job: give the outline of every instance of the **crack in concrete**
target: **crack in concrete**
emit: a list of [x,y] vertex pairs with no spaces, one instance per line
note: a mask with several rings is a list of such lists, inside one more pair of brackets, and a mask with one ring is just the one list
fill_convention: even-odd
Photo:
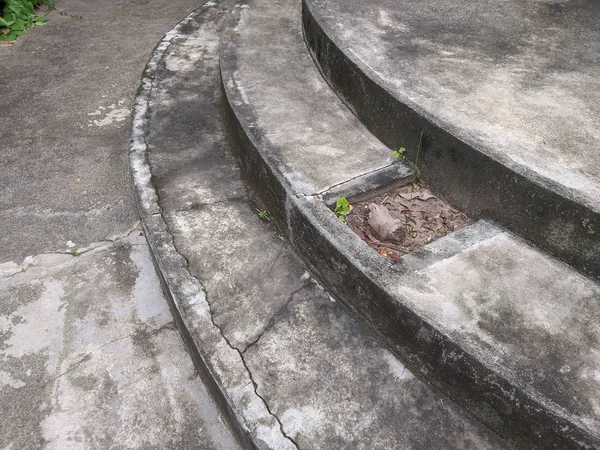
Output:
[[[113,239],[109,238],[104,239],[91,244],[86,247],[80,248],[75,247],[70,251],[56,251],[48,252],[48,254],[60,254],[71,255],[75,257],[88,253],[95,250],[102,249],[107,247],[111,244],[124,240],[128,239],[131,235],[137,232],[144,232],[140,225],[139,221],[134,227],[127,232],[123,234],[119,235]],[[129,243],[134,246],[143,246],[148,244]]]
[[[282,435],[292,443],[298,450],[300,449],[296,442],[285,432],[283,425],[279,417],[275,414],[273,412],[265,399],[258,392],[258,385],[244,357],[244,352],[232,345],[220,326],[215,322],[213,308],[208,298],[209,297],[208,292],[204,286],[191,272],[190,267],[190,263],[187,257],[178,250],[174,237],[170,231],[168,225],[163,215],[161,214],[172,240],[175,251],[182,257],[185,262],[185,268],[189,276],[194,279],[204,292],[205,294],[205,299],[208,306],[211,323],[218,331],[228,346],[239,354],[242,363],[247,372],[252,383],[254,392],[257,397],[261,399],[269,414],[276,420],[279,425]],[[307,284],[303,282],[303,285],[292,293],[286,305],[290,302],[295,294]],[[262,334],[266,331],[265,329]]]
[[[43,388],[60,378],[74,371],[82,364],[90,360],[92,354],[111,344],[134,336],[140,330],[137,330],[127,335],[112,339],[100,345],[91,351],[86,353],[85,355],[76,362],[71,364],[67,370],[52,378],[43,384],[42,387]],[[147,333],[148,336],[154,336],[167,329],[173,330],[177,329],[173,320],[170,322],[152,330]],[[123,387],[128,386],[130,384],[123,385]]]
[[241,353],[243,355],[261,339],[264,334],[272,328],[275,324],[278,317],[283,314],[290,304],[298,292],[304,289],[313,281],[309,278],[309,280],[305,282],[295,290],[291,292],[289,297],[285,304],[273,315],[267,324],[260,332],[256,339],[247,345]]
[[266,272],[268,274],[270,274],[277,263],[283,254],[285,250],[285,245],[283,242],[280,247],[280,249],[276,256],[273,260],[271,264],[269,266]]
[[[112,238],[108,238],[92,243],[87,246],[80,249],[76,247],[68,251],[50,251],[34,255],[27,256],[20,264],[16,264],[20,267],[16,271],[0,277],[0,280],[5,280],[27,272],[30,269],[42,267],[42,265],[30,264],[26,263],[28,258],[37,258],[46,255],[68,255],[74,258],[88,253],[102,250],[117,242],[128,239],[133,234],[137,232],[144,232],[139,221],[135,226],[125,233]],[[147,243],[128,243],[132,246],[147,246]],[[60,262],[52,265],[43,266],[47,268],[53,267],[65,263],[65,261]]]
[[[136,182],[135,170],[133,176],[136,189],[145,190],[152,189],[156,200],[152,201],[151,207],[146,210],[146,217],[160,217],[165,226],[167,232],[170,236],[173,248],[185,263],[185,270],[190,278],[195,281],[205,294],[205,299],[208,306],[211,322],[228,346],[239,354],[242,363],[253,385],[255,395],[263,402],[267,411],[277,422],[283,437],[287,439],[298,449],[300,448],[293,439],[285,433],[281,420],[272,411],[265,399],[258,392],[258,386],[240,350],[232,345],[219,325],[215,322],[213,310],[208,298],[207,290],[197,278],[191,273],[189,260],[177,247],[174,237],[165,218],[165,214],[160,205],[160,199],[157,188],[151,177],[142,183]],[[152,167],[149,160],[148,126],[153,104],[152,99],[156,97],[155,86],[155,78],[156,70],[164,58],[172,44],[176,34],[174,34],[164,48],[160,57],[156,62],[153,70],[146,70],[142,79],[146,93],[138,95],[138,99],[143,94],[142,104],[146,103],[144,115],[134,112],[134,121],[133,126],[135,127],[136,115],[142,125],[140,134],[134,136],[133,143],[137,139],[142,141],[142,150],[143,162],[152,174]],[[132,148],[130,154],[136,151]],[[176,212],[186,212],[184,209]]]
[[[325,189],[321,191],[311,194],[306,195],[300,194],[296,194],[297,197],[312,197],[317,196],[322,198],[334,189],[344,185],[368,176],[374,173],[385,170],[396,165],[403,164],[407,170],[407,175],[403,178],[408,178],[412,176],[414,172],[414,169],[406,163],[394,162],[386,165],[366,172],[365,172],[343,181],[336,184],[332,185]],[[403,179],[402,177],[397,180]]]
[[292,443],[296,448],[296,449],[300,450],[300,447],[296,441],[290,436],[285,432],[283,424],[280,419],[271,409],[264,397],[261,396],[258,392],[258,385],[253,376],[252,372],[249,368],[242,353],[237,349],[236,349],[239,353],[243,364],[247,371],[251,380],[255,394],[262,400],[267,410],[272,417],[276,420],[279,425],[282,435]]
[[113,343],[132,337],[136,332],[121,337],[115,338],[104,343],[87,353],[80,359],[76,362],[71,364],[67,370],[52,378],[43,384],[42,387],[44,387],[73,371],[78,368],[81,364],[90,360],[92,354],[105,347]]

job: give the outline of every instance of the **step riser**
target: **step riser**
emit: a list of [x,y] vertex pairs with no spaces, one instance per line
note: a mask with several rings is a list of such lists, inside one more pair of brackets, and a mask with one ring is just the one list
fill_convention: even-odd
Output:
[[403,146],[410,150],[416,149],[422,131],[424,139],[420,161],[424,163],[423,178],[432,189],[450,203],[473,217],[484,217],[496,220],[542,249],[554,255],[586,274],[600,279],[600,213],[561,194],[561,187],[550,185],[548,180],[536,180],[536,174],[520,174],[486,155],[449,133],[408,105],[401,102],[376,83],[342,52],[321,28],[304,0],[303,5],[303,26],[308,49],[328,82],[349,107],[374,135],[392,149]]
[[[581,336],[558,329],[571,323],[588,300],[594,301],[599,291],[591,280],[531,247],[501,227],[482,221],[437,241],[394,264],[376,254],[330,211],[336,196],[380,187],[373,179],[361,186],[359,179],[391,165],[387,162],[365,170],[358,161],[332,183],[297,183],[315,165],[305,155],[319,155],[319,148],[306,149],[312,141],[319,142],[323,134],[309,134],[327,120],[322,114],[307,120],[307,111],[319,111],[325,97],[330,105],[340,102],[312,73],[312,66],[298,32],[296,43],[289,39],[291,9],[285,10],[286,26],[271,26],[274,19],[272,11],[251,2],[244,13],[234,12],[230,33],[225,33],[220,46],[221,76],[233,132],[240,142],[240,159],[250,183],[260,192],[276,224],[308,266],[330,292],[351,307],[368,326],[414,370],[518,448],[600,448],[595,432],[595,387],[592,380],[581,386],[570,379],[580,375],[583,381],[595,367],[594,359],[561,350],[570,347],[578,350]],[[569,279],[582,287],[572,309],[555,318],[545,317],[545,302],[558,306],[570,290]],[[334,148],[333,140],[342,140],[344,149],[366,149],[343,140],[345,127],[338,122],[326,142]],[[288,81],[297,78],[298,85],[318,85],[323,97],[315,96]],[[336,153],[336,160],[320,160],[320,167],[325,168],[355,153]],[[557,356],[547,356],[545,343],[555,337]],[[255,65],[254,60],[272,54],[273,65]],[[291,53],[296,63],[306,57],[306,66],[285,67]],[[546,378],[556,371],[556,388],[546,389]],[[357,127],[360,123],[340,105],[345,120]],[[280,68],[281,85],[272,89]],[[523,294],[537,301],[522,303]],[[566,376],[573,364],[581,368]],[[325,192],[324,199],[309,194]],[[429,150],[435,141],[429,135]],[[421,131],[416,125],[413,138]],[[307,78],[295,75],[306,71]],[[532,340],[531,346],[520,344]],[[358,180],[359,186],[349,186]]]
[[[553,415],[548,407],[514,388],[509,381],[499,376],[421,317],[391,294],[389,288],[394,282],[390,280],[381,280],[379,270],[370,274],[363,272],[357,259],[363,260],[367,255],[356,255],[356,249],[359,243],[350,243],[342,236],[342,232],[327,236],[322,231],[325,212],[317,205],[294,201],[297,205],[291,208],[289,236],[297,252],[305,261],[312,272],[318,275],[326,287],[339,298],[346,302],[412,370],[444,392],[484,424],[520,448],[586,448],[586,443],[593,444],[587,435],[559,416]],[[316,216],[322,220],[315,221]],[[328,229],[333,229],[333,224]]]

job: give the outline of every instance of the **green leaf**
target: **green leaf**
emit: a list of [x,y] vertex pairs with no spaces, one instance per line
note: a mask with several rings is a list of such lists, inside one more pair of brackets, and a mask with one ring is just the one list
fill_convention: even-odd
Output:
[[19,36],[24,35],[28,28],[36,26],[44,26],[47,22],[46,16],[38,16],[35,11],[36,6],[44,5],[50,10],[55,9],[53,0],[0,0],[4,6],[0,13],[3,17],[0,17],[0,28],[3,32],[0,35],[0,40],[5,41],[13,41]]
[[346,221],[346,216],[350,213],[351,209],[350,205],[348,201],[345,197],[341,197],[336,201],[335,212],[338,216],[339,219],[344,222]]
[[398,158],[402,160],[405,160],[406,158],[406,148],[402,147],[401,147],[397,150],[393,151],[393,156],[394,158]]

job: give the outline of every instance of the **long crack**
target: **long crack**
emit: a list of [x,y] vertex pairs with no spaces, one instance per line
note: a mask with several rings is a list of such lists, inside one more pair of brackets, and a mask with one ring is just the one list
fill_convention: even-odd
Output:
[[[39,257],[43,255],[68,255],[73,257],[77,257],[95,251],[99,251],[104,249],[113,244],[123,240],[127,240],[132,234],[143,231],[138,221],[130,230],[125,233],[118,235],[113,238],[107,238],[90,244],[83,248],[79,248],[75,247],[68,251],[49,251],[33,256],[35,257]],[[30,264],[26,263],[28,256],[18,265],[18,269],[14,272],[3,275],[0,275],[0,280],[5,280],[27,272],[30,269],[38,267],[34,262]],[[147,242],[142,244],[130,242],[129,245],[134,246],[147,246]]]
[[[249,347],[249,346],[243,351],[233,345],[224,333],[221,327],[216,323],[212,306],[208,298],[208,293],[206,289],[195,276],[191,273],[189,260],[176,246],[174,237],[169,230],[175,251],[182,257],[185,262],[185,269],[188,274],[201,288],[205,294],[205,299],[208,306],[210,319],[212,323],[228,346],[239,354],[242,363],[247,372],[252,384],[255,395],[260,398],[268,412],[277,422],[283,436],[287,439],[299,450],[301,449],[296,442],[285,431],[282,423],[280,419],[271,409],[265,398],[258,393],[258,385],[244,357],[244,353]],[[289,304],[297,292],[306,286],[305,282],[301,287],[292,292],[285,306]],[[271,320],[282,311],[282,307],[274,316]],[[162,219],[167,223],[161,212]],[[261,334],[261,336],[266,332],[266,328]]]
[[283,436],[287,439],[299,450],[300,448],[297,442],[285,432],[283,424],[277,415],[272,411],[267,402],[258,392],[258,385],[253,376],[252,372],[248,366],[245,360],[243,353],[236,349],[240,355],[243,364],[247,371],[254,388],[255,395],[261,399],[270,415],[276,420],[279,425],[280,430]]

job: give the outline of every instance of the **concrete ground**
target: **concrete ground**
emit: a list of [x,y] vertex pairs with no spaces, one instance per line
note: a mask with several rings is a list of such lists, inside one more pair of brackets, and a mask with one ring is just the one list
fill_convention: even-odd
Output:
[[[13,44],[0,46],[2,101],[0,131],[2,138],[2,163],[0,167],[0,397],[0,449],[61,449],[239,448],[195,370],[174,323],[161,290],[144,237],[136,227],[138,221],[128,173],[127,154],[130,126],[130,108],[147,58],[163,34],[200,3],[192,0],[156,1],[125,0],[101,6],[92,1],[57,0],[57,12],[51,13],[47,27],[34,29]],[[59,15],[58,11],[84,16],[81,20]]]

